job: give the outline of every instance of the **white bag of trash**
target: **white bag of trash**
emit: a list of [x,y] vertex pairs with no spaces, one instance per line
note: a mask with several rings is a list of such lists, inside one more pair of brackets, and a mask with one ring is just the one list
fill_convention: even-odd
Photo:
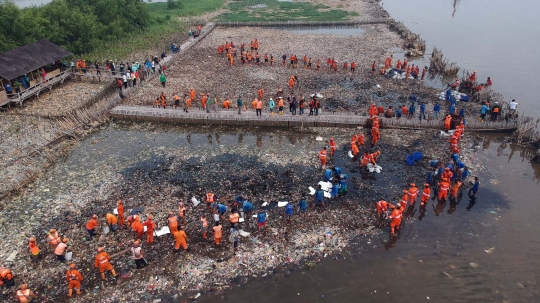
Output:
[[289,202],[285,201],[279,202],[278,200],[278,207],[282,207],[286,206]]
[[354,158],[354,156],[352,152],[352,151],[349,150],[348,155],[350,158]]
[[313,187],[309,186],[311,187],[308,187],[308,188],[310,192],[309,193],[310,195],[314,195],[316,191]]
[[200,200],[199,202],[196,197],[192,197],[191,200],[194,206],[195,207],[200,204]]
[[69,261],[72,259],[73,253],[71,252],[66,252],[65,257],[66,260]]
[[331,182],[327,182],[321,181],[317,184],[321,185],[321,188],[325,191],[329,191],[331,189],[332,185],[332,183]]
[[159,231],[155,231],[156,236],[158,236],[158,237],[163,235],[171,233],[170,232],[170,230],[168,226],[166,226],[162,227]]
[[448,137],[453,135],[455,131],[456,130],[451,130],[447,131],[449,132],[441,131],[440,136]]

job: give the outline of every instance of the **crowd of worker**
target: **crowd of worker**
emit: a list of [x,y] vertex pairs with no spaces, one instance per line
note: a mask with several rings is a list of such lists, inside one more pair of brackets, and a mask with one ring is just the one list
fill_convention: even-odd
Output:
[[[430,163],[430,170],[426,177],[422,188],[418,188],[415,183],[410,183],[408,188],[403,189],[401,199],[394,204],[382,199],[376,202],[376,208],[379,219],[384,214],[386,219],[390,219],[390,226],[391,234],[395,234],[395,230],[399,230],[404,215],[413,211],[419,196],[420,198],[420,209],[421,213],[425,213],[425,208],[432,194],[433,188],[433,199],[436,199],[443,209],[447,199],[455,203],[462,189],[463,182],[465,182],[470,175],[468,168],[462,160],[460,156],[459,142],[464,133],[465,127],[462,118],[459,122],[452,121],[452,117],[449,113],[444,120],[444,132],[450,134],[449,143],[449,156],[447,161],[432,160]],[[468,194],[473,204],[479,189],[480,185],[478,177],[474,177],[474,182]],[[376,163],[376,157],[373,156],[366,152],[362,160],[367,162]],[[353,153],[358,153],[358,147],[355,146],[359,138],[355,135],[351,144]],[[376,143],[379,135],[372,136],[372,144]],[[360,167],[366,166],[361,162]],[[434,209],[437,214],[437,210],[434,205]],[[457,126],[452,124],[457,122]]]

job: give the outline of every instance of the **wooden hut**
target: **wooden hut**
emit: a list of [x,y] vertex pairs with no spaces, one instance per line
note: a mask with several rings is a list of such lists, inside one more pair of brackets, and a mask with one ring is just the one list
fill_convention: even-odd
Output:
[[[13,50],[0,54],[0,106],[10,105],[8,103],[17,103],[21,105],[24,100],[33,96],[38,96],[41,91],[46,88],[51,89],[54,84],[63,82],[65,78],[69,77],[69,73],[63,73],[61,65],[54,64],[67,57],[72,55],[72,53],[53,43],[47,40],[43,40],[23,46]],[[42,69],[46,72],[45,80],[42,76]],[[7,84],[11,89],[11,93],[7,93]]]

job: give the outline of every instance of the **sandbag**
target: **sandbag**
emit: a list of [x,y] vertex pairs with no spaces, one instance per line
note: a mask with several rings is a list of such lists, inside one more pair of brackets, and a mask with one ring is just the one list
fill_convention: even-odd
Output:
[[414,159],[413,155],[407,155],[406,159],[405,161],[407,165],[412,166],[414,165]]
[[412,154],[414,162],[416,162],[422,159],[423,155],[421,152],[415,151],[417,152],[415,152]]

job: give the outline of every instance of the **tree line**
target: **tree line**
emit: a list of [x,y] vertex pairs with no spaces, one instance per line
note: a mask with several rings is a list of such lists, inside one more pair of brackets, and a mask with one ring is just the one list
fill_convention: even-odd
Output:
[[8,51],[27,44],[46,39],[65,48],[77,55],[86,53],[101,47],[107,43],[123,38],[130,34],[146,29],[151,24],[151,18],[146,4],[141,0],[55,0],[39,7],[18,8],[12,1],[0,1],[0,53]]

